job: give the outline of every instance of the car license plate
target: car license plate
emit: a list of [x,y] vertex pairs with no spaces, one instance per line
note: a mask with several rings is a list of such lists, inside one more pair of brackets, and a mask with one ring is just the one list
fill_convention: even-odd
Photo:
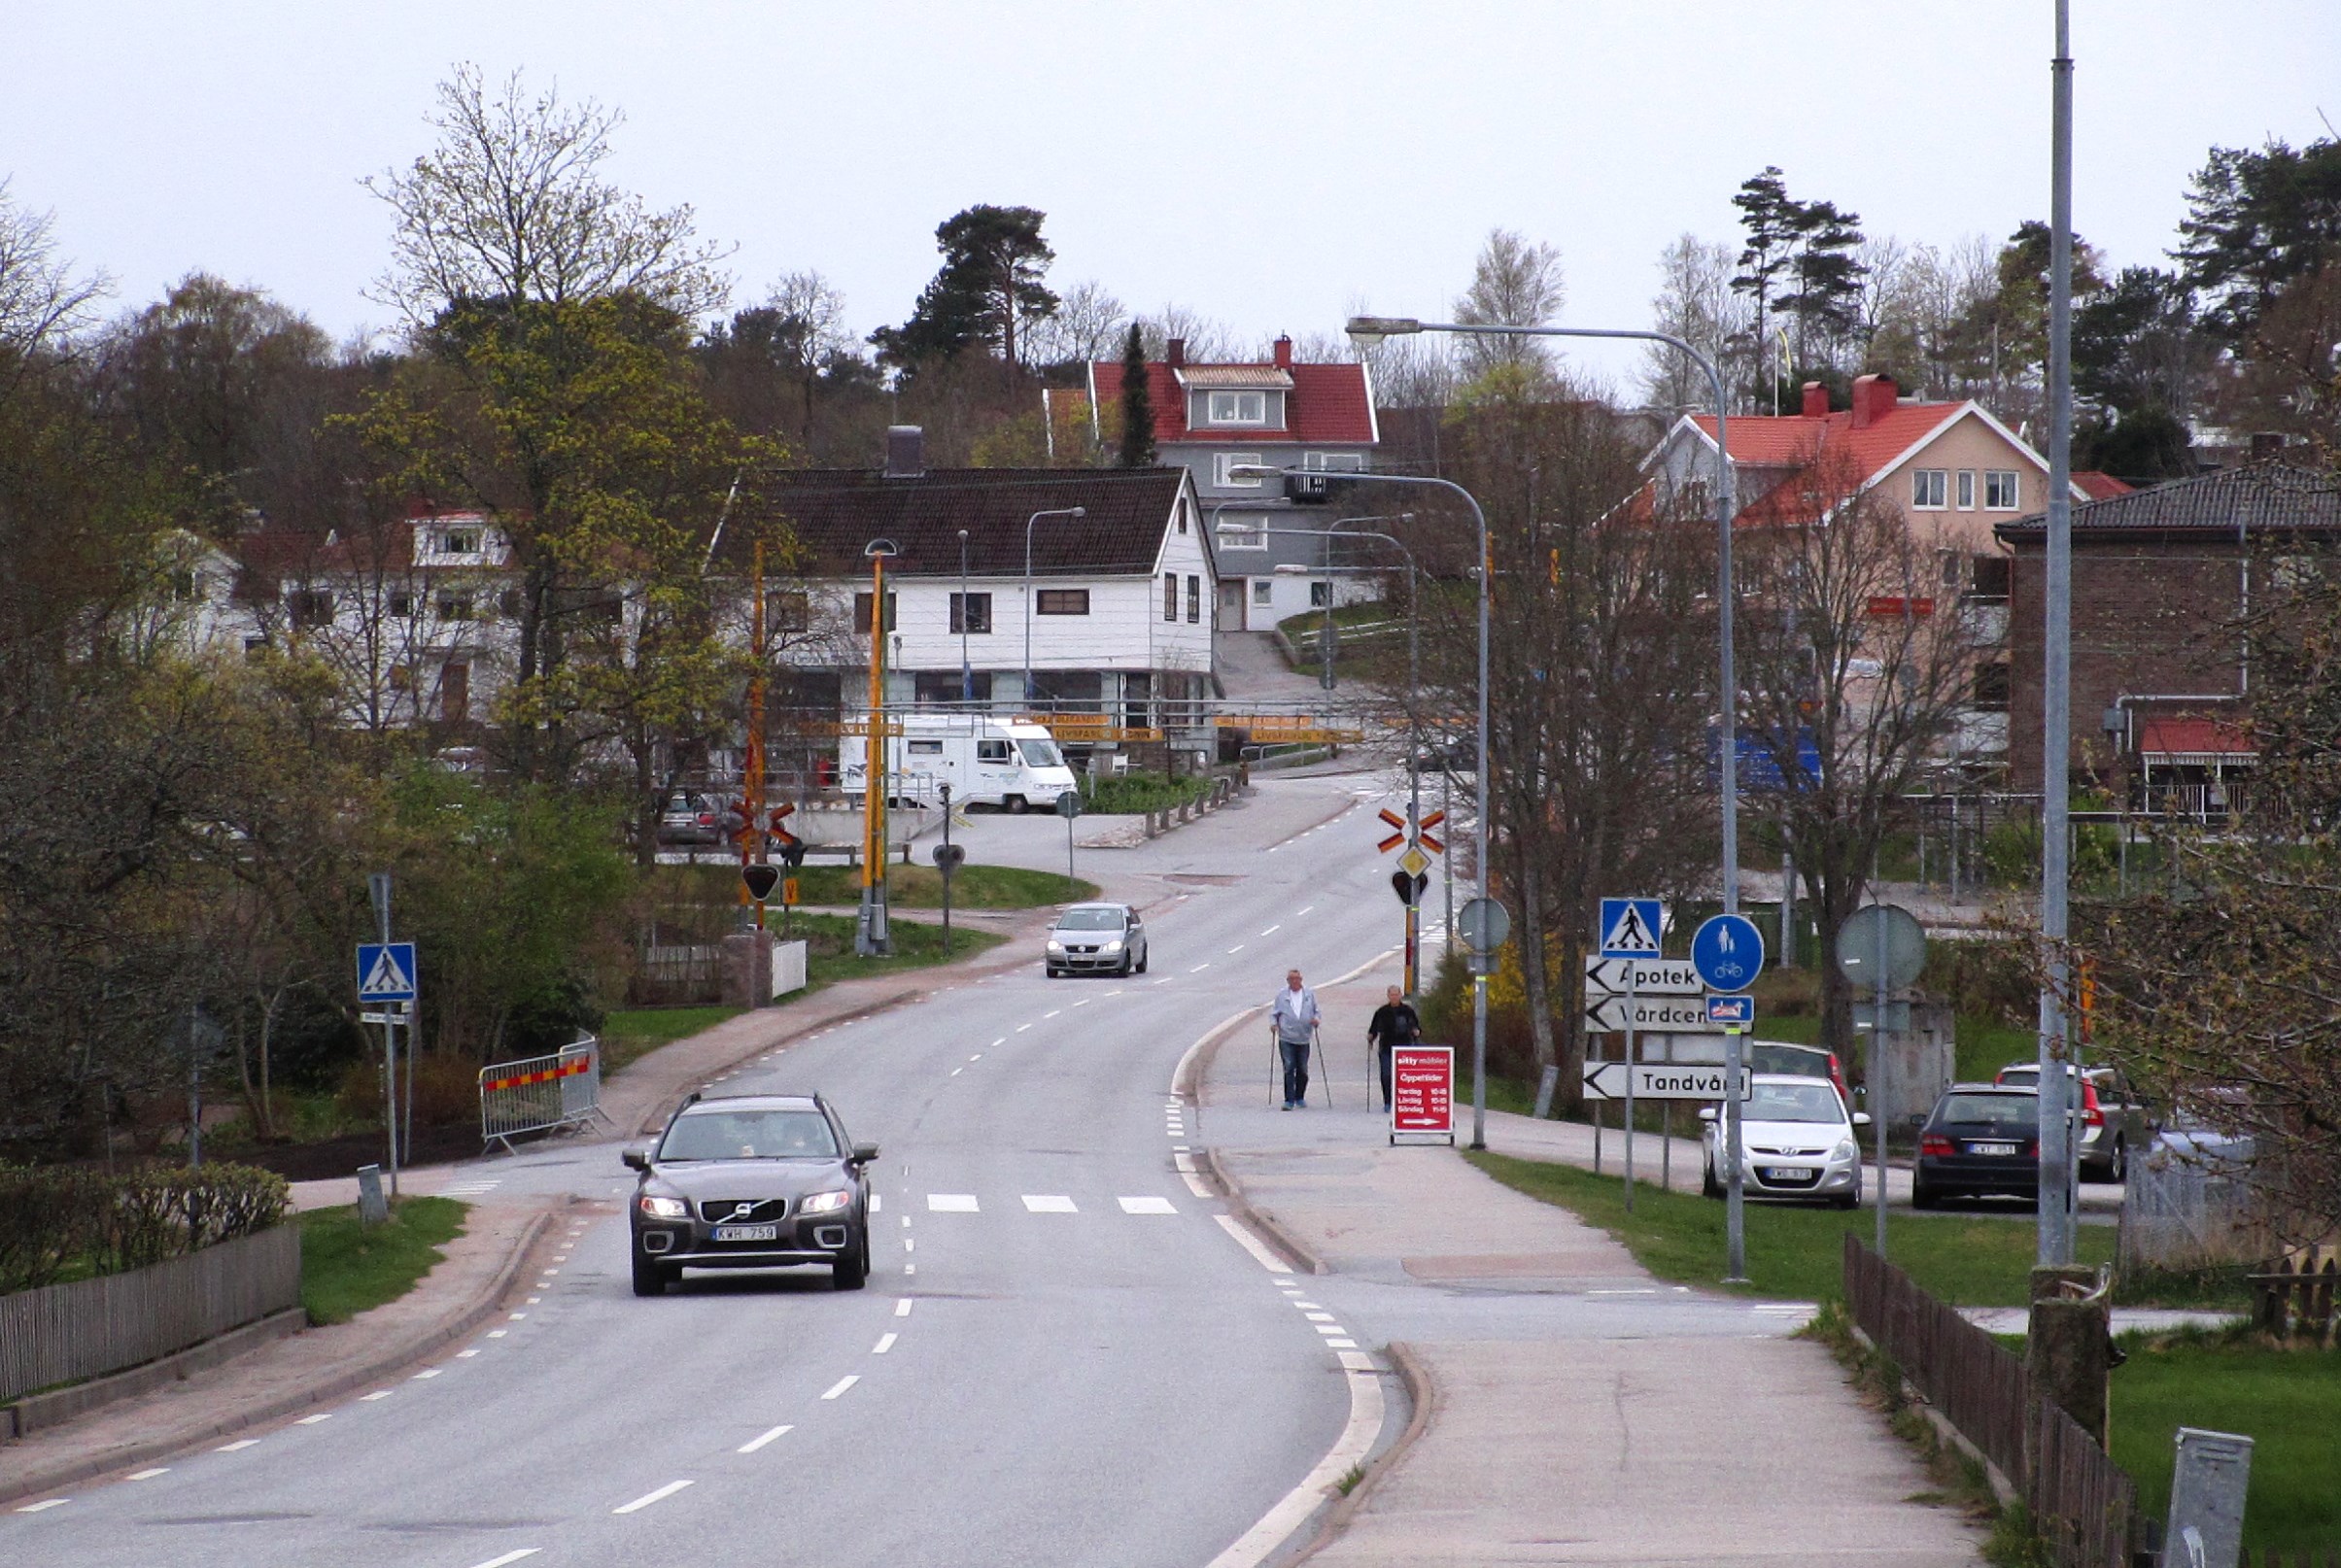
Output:
[[1799,1183],[1811,1180],[1816,1174],[1807,1168],[1778,1167],[1769,1167],[1762,1170],[1763,1178],[1769,1181],[1791,1183]]
[[720,1225],[715,1228],[712,1238],[718,1243],[742,1242],[769,1242],[777,1240],[778,1228],[776,1224],[757,1225]]
[[2010,1142],[1972,1142],[1969,1146],[1969,1153],[1979,1156],[2014,1156],[2017,1151],[2016,1144]]

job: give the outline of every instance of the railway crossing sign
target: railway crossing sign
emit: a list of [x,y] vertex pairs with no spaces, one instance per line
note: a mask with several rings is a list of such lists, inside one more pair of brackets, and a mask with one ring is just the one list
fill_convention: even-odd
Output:
[[361,943],[357,945],[357,970],[360,1003],[412,1003],[417,997],[415,944],[411,942]]
[[752,863],[740,869],[741,879],[751,899],[761,903],[768,899],[780,878],[780,868],[768,864]]
[[1661,952],[1660,937],[1663,922],[1661,900],[1644,898],[1603,898],[1601,904],[1600,950],[1602,958],[1656,958]]

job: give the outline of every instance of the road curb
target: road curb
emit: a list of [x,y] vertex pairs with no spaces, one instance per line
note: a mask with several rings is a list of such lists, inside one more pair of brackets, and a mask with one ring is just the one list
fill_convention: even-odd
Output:
[[1295,1264],[1297,1271],[1320,1277],[1333,1272],[1317,1254],[1294,1236],[1269,1211],[1256,1207],[1228,1172],[1215,1149],[1207,1146],[1200,1151],[1215,1182],[1221,1187],[1224,1201],[1238,1218],[1267,1239],[1269,1243]]
[[1408,1395],[1410,1410],[1407,1425],[1390,1449],[1368,1462],[1359,1483],[1327,1515],[1315,1539],[1291,1560],[1293,1565],[1306,1561],[1337,1541],[1385,1477],[1394,1471],[1430,1425],[1441,1400],[1438,1383],[1406,1342],[1391,1342],[1386,1350]]
[[700,1092],[717,1075],[736,1071],[772,1052],[791,1050],[809,1038],[809,1030],[825,1030],[864,1019],[894,1007],[919,1002],[932,993],[920,985],[905,992],[876,1000],[843,1013],[832,1015],[784,1040],[749,1047],[741,1055],[713,1064],[698,1085],[673,1091],[657,1102],[632,1134],[622,1136],[617,1142],[655,1137],[693,1093]]
[[39,1474],[0,1480],[0,1505],[148,1463],[283,1417],[300,1410],[337,1398],[425,1359],[468,1335],[503,1306],[529,1256],[554,1220],[554,1210],[539,1210],[509,1249],[504,1262],[492,1280],[455,1315],[308,1388],[260,1401],[221,1419],[160,1439],[75,1461]]

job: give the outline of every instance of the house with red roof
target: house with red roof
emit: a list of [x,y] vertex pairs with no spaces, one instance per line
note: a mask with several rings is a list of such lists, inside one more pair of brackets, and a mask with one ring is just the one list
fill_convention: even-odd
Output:
[[[1220,579],[1217,630],[1269,630],[1281,619],[1349,597],[1343,589],[1361,580],[1347,573],[1326,574],[1317,540],[1278,535],[1277,529],[1320,531],[1340,513],[1324,505],[1325,486],[1308,475],[1366,470],[1380,439],[1369,372],[1361,362],[1296,363],[1290,337],[1277,338],[1268,362],[1189,362],[1184,340],[1170,339],[1164,359],[1147,364],[1158,461],[1187,468],[1205,512]],[[1122,392],[1124,366],[1118,360],[1090,363],[1086,388],[1092,438],[1107,444]],[[1263,466],[1298,470],[1284,482],[1245,474],[1241,470]]]

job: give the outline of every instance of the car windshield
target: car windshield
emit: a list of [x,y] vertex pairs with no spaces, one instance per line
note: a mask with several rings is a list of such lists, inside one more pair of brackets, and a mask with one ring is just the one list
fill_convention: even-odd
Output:
[[1944,1100],[1935,1118],[1939,1123],[1999,1127],[2029,1132],[2037,1126],[2037,1099],[2030,1095],[1952,1094]]
[[1079,931],[1120,931],[1123,927],[1122,915],[1117,910],[1100,908],[1088,909],[1076,908],[1066,911],[1057,922],[1058,930]]
[[1806,1083],[1756,1083],[1741,1114],[1750,1121],[1842,1123],[1845,1118],[1834,1088],[1824,1080]]
[[668,1161],[711,1160],[741,1158],[836,1158],[840,1150],[827,1118],[815,1109],[767,1109],[698,1110],[679,1117],[667,1134],[657,1157]]
[[1056,767],[1064,766],[1062,755],[1052,741],[1044,739],[1025,739],[1017,741],[1017,745],[1026,764],[1034,767]]

